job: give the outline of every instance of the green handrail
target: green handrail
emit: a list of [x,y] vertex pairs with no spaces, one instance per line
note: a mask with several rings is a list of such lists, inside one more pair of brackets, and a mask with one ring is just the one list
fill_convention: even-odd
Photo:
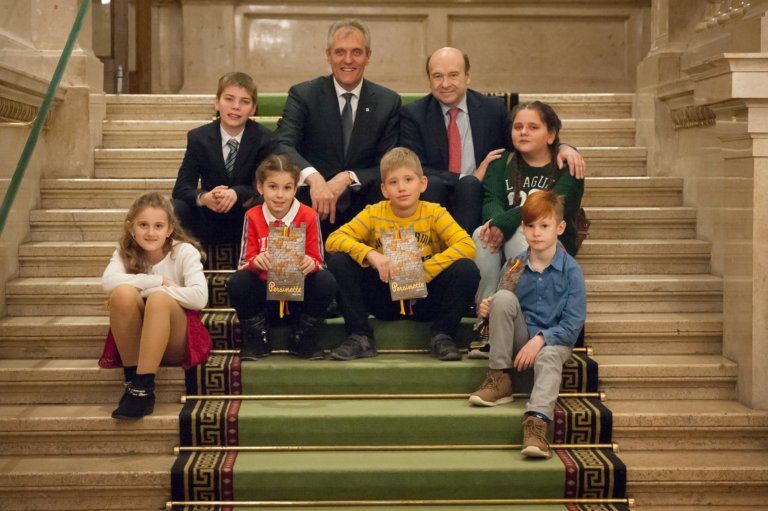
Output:
[[3,231],[12,206],[22,182],[25,172],[35,148],[45,120],[49,113],[55,92],[58,88],[72,52],[76,40],[79,35],[83,21],[91,5],[91,0],[82,0],[80,7],[46,93],[34,122],[30,133],[10,182],[0,209],[0,236]]

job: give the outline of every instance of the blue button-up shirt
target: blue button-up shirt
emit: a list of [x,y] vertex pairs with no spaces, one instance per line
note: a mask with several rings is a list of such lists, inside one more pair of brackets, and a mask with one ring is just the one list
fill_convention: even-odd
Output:
[[530,339],[539,334],[543,335],[546,345],[559,345],[573,347],[584,324],[586,316],[586,291],[584,277],[579,265],[558,242],[558,247],[550,265],[541,272],[535,271],[527,264],[520,278],[515,291],[525,318]]

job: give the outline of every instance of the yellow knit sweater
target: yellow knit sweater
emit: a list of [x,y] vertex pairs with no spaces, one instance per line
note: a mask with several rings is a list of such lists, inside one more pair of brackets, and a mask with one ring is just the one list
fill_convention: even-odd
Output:
[[366,255],[372,250],[382,251],[381,231],[393,231],[395,227],[406,228],[412,225],[421,251],[425,280],[429,282],[455,261],[462,258],[473,259],[477,250],[471,238],[455,221],[445,208],[435,203],[420,201],[414,214],[404,218],[394,216],[389,200],[372,205],[368,206],[350,221],[334,232],[327,238],[325,246],[328,252],[344,252],[363,266],[368,266]]

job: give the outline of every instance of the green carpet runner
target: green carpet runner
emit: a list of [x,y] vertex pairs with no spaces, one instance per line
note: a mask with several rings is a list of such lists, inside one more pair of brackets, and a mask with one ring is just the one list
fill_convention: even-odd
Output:
[[[349,362],[300,360],[281,353],[256,362],[241,363],[237,355],[239,332],[225,292],[227,272],[208,272],[212,306],[202,315],[214,338],[216,350],[205,365],[186,372],[187,399],[180,416],[180,445],[172,473],[172,498],[176,509],[230,509],[233,502],[262,509],[418,510],[423,509],[519,509],[547,511],[626,511],[626,468],[615,453],[611,441],[612,419],[610,410],[601,402],[598,390],[598,367],[585,349],[576,350],[566,366],[551,432],[555,456],[547,460],[525,460],[516,448],[522,440],[522,417],[531,378],[515,376],[515,402],[494,408],[471,407],[465,398],[482,381],[488,361],[441,362],[417,351],[426,348],[428,324],[405,321],[375,324],[380,357]],[[328,321],[319,336],[328,349],[344,338],[343,323],[338,319]],[[208,267],[229,268],[234,250],[219,250]],[[472,320],[463,321],[461,341],[470,339]]]

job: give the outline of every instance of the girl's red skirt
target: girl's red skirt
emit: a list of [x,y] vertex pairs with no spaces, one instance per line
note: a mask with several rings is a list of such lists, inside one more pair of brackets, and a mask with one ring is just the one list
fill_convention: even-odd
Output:
[[[200,311],[185,309],[187,324],[187,333],[186,354],[184,359],[180,364],[184,369],[188,369],[202,363],[207,359],[211,349],[211,339],[209,333],[200,320]],[[119,368],[123,366],[115,341],[114,337],[110,328],[106,338],[103,352],[98,362],[100,368]]]

